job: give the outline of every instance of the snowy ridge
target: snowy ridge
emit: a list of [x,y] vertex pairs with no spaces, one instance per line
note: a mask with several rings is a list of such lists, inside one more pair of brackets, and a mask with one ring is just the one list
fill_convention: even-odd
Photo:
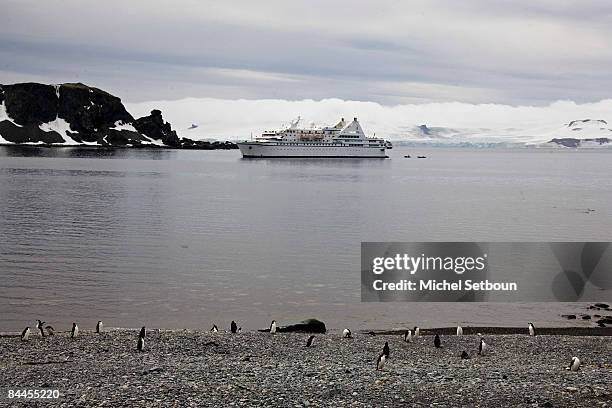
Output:
[[[526,145],[535,146],[547,143],[554,138],[565,137],[568,131],[564,128],[577,118],[598,118],[612,123],[612,99],[591,103],[578,104],[570,101],[558,101],[545,106],[515,106],[492,104],[475,104],[452,102],[386,106],[377,103],[336,99],[308,100],[248,100],[244,99],[232,100],[209,98],[189,98],[175,101],[157,101],[129,104],[130,111],[138,115],[146,113],[155,107],[161,108],[170,122],[174,124],[179,136],[197,139],[244,140],[270,129],[277,129],[291,119],[301,115],[306,123],[314,120],[320,124],[333,124],[337,117],[360,117],[366,135],[380,137],[399,143],[448,144],[475,144]],[[585,138],[600,137],[600,130],[589,130],[583,125],[581,131],[572,131],[573,137]],[[196,129],[191,124],[198,124]]]

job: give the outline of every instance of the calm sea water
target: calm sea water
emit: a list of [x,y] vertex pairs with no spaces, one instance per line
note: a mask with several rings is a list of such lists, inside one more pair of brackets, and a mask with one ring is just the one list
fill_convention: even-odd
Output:
[[[382,328],[418,324],[424,327],[455,324],[522,325],[529,320],[541,325],[567,325],[558,314],[579,311],[576,304],[418,304],[412,303],[360,304],[360,241],[612,241],[612,150],[496,150],[393,148],[389,160],[242,160],[238,151],[122,150],[102,151],[74,148],[38,148],[0,147],[0,330],[19,330],[39,317],[62,329],[77,321],[86,329],[102,318],[107,326],[187,328],[209,328],[213,322],[225,327],[234,318],[243,328],[265,327],[273,317],[282,323],[317,316],[331,327]],[[427,159],[405,159],[404,154],[426,154]]]

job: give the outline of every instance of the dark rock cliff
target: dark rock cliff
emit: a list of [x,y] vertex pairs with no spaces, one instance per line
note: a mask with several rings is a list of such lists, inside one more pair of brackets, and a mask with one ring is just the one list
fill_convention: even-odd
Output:
[[153,110],[150,115],[136,119],[127,111],[119,98],[97,88],[78,83],[69,83],[58,85],[48,85],[36,83],[20,83],[9,85],[0,85],[0,137],[10,143],[21,144],[25,143],[62,144],[83,144],[105,146],[138,147],[163,145],[174,148],[227,148],[225,144],[215,145],[211,143],[190,141],[184,146],[171,125],[163,120],[161,111]]

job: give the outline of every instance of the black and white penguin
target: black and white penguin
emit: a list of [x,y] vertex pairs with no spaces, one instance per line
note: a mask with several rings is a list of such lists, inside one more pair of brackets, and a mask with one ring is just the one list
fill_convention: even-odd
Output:
[[76,323],[74,321],[72,326],[71,333],[71,338],[74,338],[78,336],[79,329]]
[[140,334],[138,339],[137,346],[137,350],[142,352],[143,350],[144,352],[145,342],[145,337],[141,335]]
[[572,358],[568,367],[566,367],[566,370],[574,371],[578,371],[580,368],[581,362],[579,358],[577,357],[572,357]]
[[434,346],[437,348],[441,348],[441,340],[439,335],[437,333],[434,338]]
[[52,326],[48,325],[44,328],[47,330],[47,335],[49,336],[53,336],[54,334],[54,328]]
[[242,332],[242,328],[240,326],[237,331],[237,333],[241,333]]
[[351,333],[350,329],[346,328],[343,331],[343,338],[350,338],[352,337],[352,333]]
[[382,353],[388,358],[390,353],[390,351],[389,347],[388,342],[385,342]]
[[21,338],[22,341],[28,341],[29,339],[30,334],[30,330],[29,326],[22,331]]
[[484,337],[480,337],[479,349],[478,354],[481,355],[485,355],[488,347],[483,338]]
[[101,333],[103,332],[103,323],[102,321],[98,321],[96,325],[96,333],[100,334]]
[[461,359],[469,359],[470,357],[468,353],[464,350],[465,351],[462,351],[461,355]]
[[146,334],[146,330],[145,326],[142,326],[142,327],[139,333],[139,337],[145,338]]
[[311,347],[313,343],[313,341],[315,337],[316,336],[312,335],[308,338],[306,345],[306,347]]
[[417,326],[415,326],[413,330],[413,335],[415,339],[419,337],[420,333],[420,328]]
[[404,334],[404,341],[407,342],[412,342],[413,337],[412,330],[408,329]]
[[387,355],[386,356],[384,352],[378,356],[376,364],[376,370],[383,370],[385,363],[386,363]]
[[232,320],[230,327],[231,334],[232,333],[237,333],[238,329],[236,322]]
[[277,329],[277,325],[275,320],[272,320],[270,327],[270,333],[272,334],[276,334]]
[[458,336],[462,336],[463,334],[463,329],[461,325],[458,325],[457,328],[456,335]]
[[45,322],[40,321],[42,320],[37,320],[37,328],[38,328],[40,332],[42,337],[45,337],[44,326]]
[[214,325],[213,323],[213,325],[210,331],[214,333],[217,333],[218,332],[218,328],[215,323]]
[[534,323],[529,322],[528,324],[529,334],[531,336],[535,336],[535,328],[533,324]]

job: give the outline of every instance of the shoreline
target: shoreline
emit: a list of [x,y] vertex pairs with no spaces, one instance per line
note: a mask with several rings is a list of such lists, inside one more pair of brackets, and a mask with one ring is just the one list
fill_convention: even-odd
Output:
[[[569,336],[580,337],[595,336],[612,337],[612,327],[536,327],[537,336]],[[509,335],[528,335],[528,327],[508,326],[462,326],[464,335],[477,335],[477,334],[502,336]],[[358,329],[353,331],[362,335],[391,336],[402,336],[408,328],[394,329]],[[431,336],[436,334],[449,336],[456,334],[456,326],[454,327],[420,327],[420,335]],[[199,328],[159,328],[151,327],[146,330],[168,333],[206,333],[210,330]],[[141,330],[140,328],[118,327],[105,327],[104,332],[128,332]],[[0,331],[0,338],[20,337],[21,331]],[[331,328],[324,335],[333,335],[341,332],[344,328]],[[243,330],[243,333],[265,333],[268,329],[256,329],[254,330]],[[80,329],[82,334],[96,334],[94,329]],[[40,336],[34,327],[30,326],[34,337]],[[71,330],[55,331],[56,334],[68,334]],[[310,332],[288,332],[285,334],[304,334]],[[220,329],[219,333],[229,333],[228,329]]]

